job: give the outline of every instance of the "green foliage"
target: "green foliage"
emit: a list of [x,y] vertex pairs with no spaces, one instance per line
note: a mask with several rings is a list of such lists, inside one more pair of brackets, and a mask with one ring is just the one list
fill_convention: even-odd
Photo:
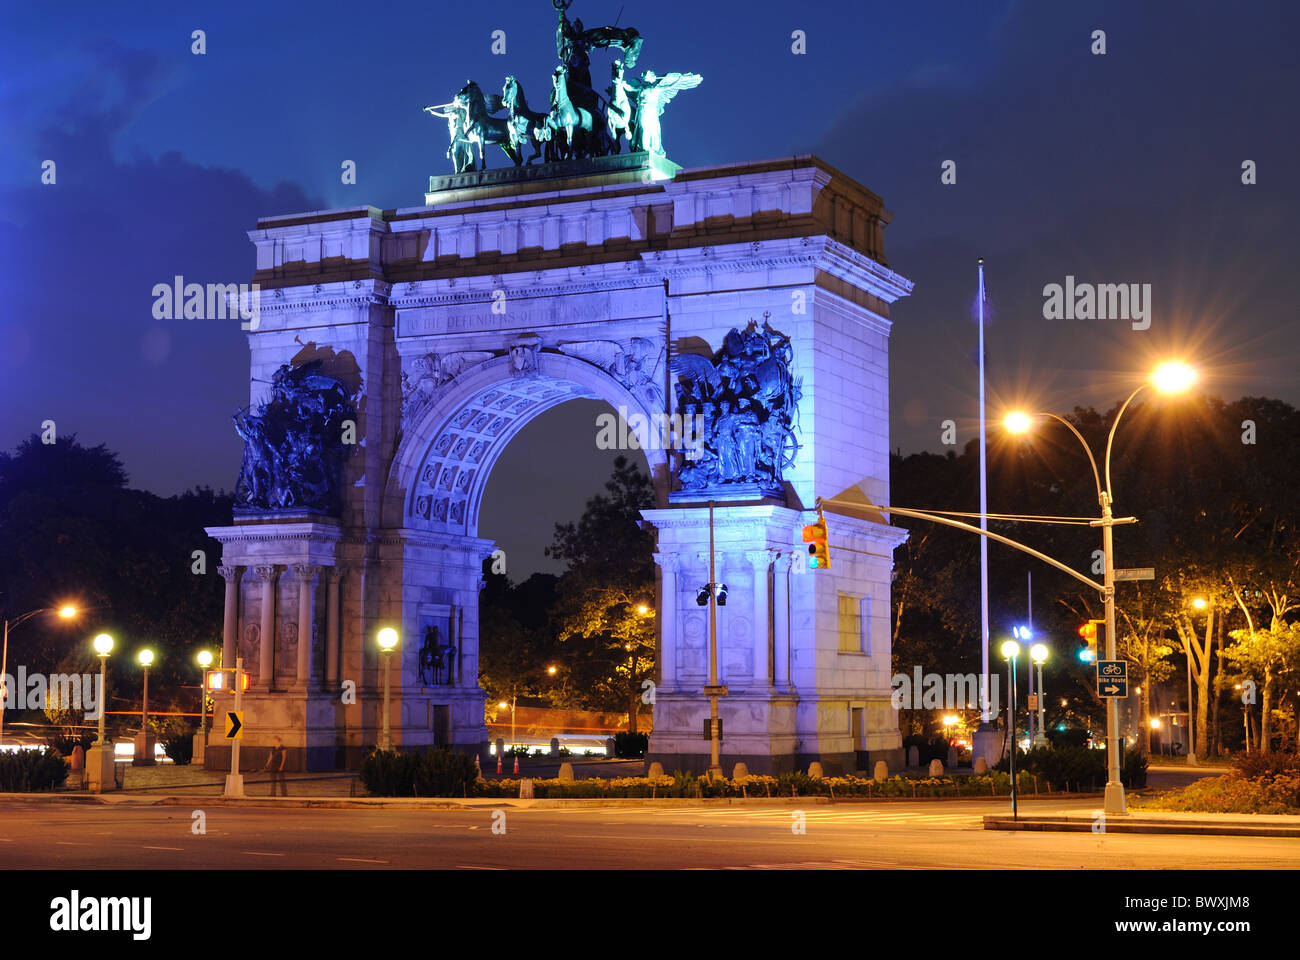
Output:
[[615,734],[614,739],[615,748],[614,752],[616,757],[625,758],[631,758],[644,756],[648,748],[648,734],[620,731]]
[[1196,812],[1258,814],[1300,814],[1300,776],[1283,774],[1273,777],[1242,777],[1234,774],[1198,780],[1187,786],[1142,802],[1141,806],[1148,809]]
[[[1061,745],[1053,747],[1036,747],[1028,751],[1019,751],[1017,755],[1017,768],[1036,776],[1043,787],[1050,784],[1053,790],[1078,792],[1100,790],[1108,780],[1107,751],[1080,746]],[[1146,786],[1147,760],[1140,753],[1121,751],[1121,781],[1128,789],[1136,789]],[[1005,757],[996,768],[1005,772],[1010,764]]]
[[360,774],[361,781],[370,795],[402,797],[464,797],[473,790],[477,771],[473,756],[444,748],[435,748],[420,753],[373,750],[363,759]]
[[193,738],[195,731],[189,722],[178,718],[169,718],[162,726],[158,736],[159,741],[163,746],[166,754],[175,764],[182,765],[191,763],[193,758]]
[[65,781],[68,773],[68,765],[56,750],[47,748],[42,750],[21,750],[14,753],[0,753],[0,792],[41,792],[59,789]]

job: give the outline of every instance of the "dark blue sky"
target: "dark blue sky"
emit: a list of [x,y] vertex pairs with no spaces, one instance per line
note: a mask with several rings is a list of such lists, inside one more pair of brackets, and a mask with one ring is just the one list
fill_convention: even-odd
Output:
[[[1114,402],[1156,355],[1175,350],[1204,363],[1207,389],[1228,398],[1257,393],[1296,402],[1298,143],[1295,99],[1300,87],[1297,4],[1278,3],[778,3],[576,0],[569,14],[592,26],[619,21],[645,35],[644,67],[702,72],[704,85],[675,99],[664,120],[668,155],[686,168],[813,151],[882,196],[896,217],[885,237],[890,266],[917,282],[914,296],[896,306],[892,356],[893,447],[939,449],[940,421],[955,419],[962,444],[974,431],[974,262],[986,257],[994,315],[988,331],[992,403],[1025,401],[1056,409]],[[245,234],[260,216],[366,203],[385,208],[420,205],[427,175],[445,171],[445,126],[419,109],[447,99],[469,77],[494,90],[509,72],[541,103],[554,57],[554,13],[548,0],[491,3],[82,3],[6,5],[0,16],[0,255],[8,303],[0,316],[0,447],[9,448],[45,421],[121,452],[134,484],[167,494],[195,484],[232,487],[241,449],[228,416],[247,396],[247,346],[235,325],[153,319],[151,288],[177,274],[206,283],[248,280],[254,254]],[[590,436],[591,411],[576,403],[530,426],[501,461],[485,500],[482,535],[502,534],[530,570],[554,520],[574,516],[607,474],[606,458],[570,437],[575,422]],[[1139,333],[1124,321],[1044,321],[1042,287],[1069,276],[1096,283],[1152,283],[1152,328]],[[340,184],[342,161],[357,161],[358,185]],[[525,503],[510,480],[528,469],[531,496]],[[1106,30],[1107,55],[1090,54],[1092,30]],[[190,53],[192,30],[206,30],[207,55]],[[807,55],[790,53],[792,30],[807,32]],[[57,184],[40,184],[42,160],[57,162]],[[1241,184],[1242,161],[1256,161],[1259,184]],[[957,184],[940,184],[942,161],[957,162]],[[507,55],[489,51],[495,29],[506,31]]]

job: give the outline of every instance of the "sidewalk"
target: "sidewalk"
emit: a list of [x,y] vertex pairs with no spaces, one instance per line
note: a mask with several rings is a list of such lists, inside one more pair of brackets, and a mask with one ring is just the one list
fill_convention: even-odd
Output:
[[1071,810],[1050,814],[1023,814],[1014,820],[1007,814],[984,816],[984,830],[1122,833],[1246,836],[1279,836],[1300,838],[1300,816],[1252,814],[1226,814],[1138,810],[1122,816],[1106,816],[1103,823],[1099,815],[1101,807],[1100,801],[1095,808]]

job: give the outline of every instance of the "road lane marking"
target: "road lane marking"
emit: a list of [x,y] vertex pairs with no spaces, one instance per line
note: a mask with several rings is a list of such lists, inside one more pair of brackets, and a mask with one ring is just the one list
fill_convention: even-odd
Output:
[[505,869],[504,867],[473,865],[458,865],[455,869],[476,870],[481,870],[500,871]]
[[145,845],[141,848],[145,849],[169,851],[183,851],[183,848]]
[[273,857],[283,857],[288,854],[282,853],[254,852],[250,851],[241,851],[242,854],[247,855],[251,855]]
[[87,842],[79,842],[59,841],[55,841],[56,845],[91,845]]
[[391,861],[362,858],[336,857],[336,859],[340,861],[369,863],[382,864],[387,864]]

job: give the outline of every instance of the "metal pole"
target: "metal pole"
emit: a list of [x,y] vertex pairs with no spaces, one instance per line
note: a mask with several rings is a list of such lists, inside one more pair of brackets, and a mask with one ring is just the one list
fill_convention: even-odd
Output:
[[7,617],[4,621],[3,640],[3,652],[0,656],[0,681],[4,686],[4,696],[0,698],[0,750],[3,746],[3,727],[4,713],[8,695],[8,684],[4,679],[7,675],[7,650],[9,626],[9,621]]
[[1192,652],[1191,645],[1195,638],[1195,630],[1193,629],[1188,641],[1188,648],[1186,652],[1188,701],[1187,705],[1189,750],[1188,754],[1189,760],[1195,756],[1195,742],[1194,738],[1195,732],[1192,718],[1193,704],[1192,659]]
[[142,715],[142,722],[141,733],[147,737],[147,717],[148,695],[148,679],[149,671],[147,665],[144,669],[143,690]]
[[[240,739],[233,739],[231,750],[231,771],[226,780],[225,796],[237,797],[244,795],[243,780],[239,771],[240,755]],[[240,713],[242,705],[243,669],[243,657],[237,657],[234,675],[234,712]]]
[[[979,497],[980,529],[987,532],[987,481],[986,458],[984,310],[984,265],[982,257],[978,262],[979,272],[978,306],[979,316],[978,349],[979,390]],[[988,725],[991,721],[990,704],[989,649],[990,639],[988,593],[987,556],[987,538],[981,536],[980,547],[981,650],[981,697],[981,725]]]
[[[1108,488],[1102,495],[1103,522],[1105,622],[1106,638],[1106,656],[1108,660],[1117,660],[1114,565],[1113,522],[1110,492]],[[1120,774],[1119,707],[1117,698],[1109,697],[1107,701],[1107,733],[1108,779],[1105,790],[1104,809],[1107,815],[1126,815],[1126,802]],[[1107,461],[1107,478],[1109,486],[1109,455]]]
[[512,694],[511,709],[511,716],[512,720],[511,725],[511,747],[514,748],[516,737],[516,718],[517,694]]
[[1038,664],[1038,710],[1039,734],[1042,739],[1046,741],[1045,728],[1045,689],[1042,674],[1042,663]]
[[710,685],[712,689],[710,697],[710,777],[723,776],[720,762],[719,715],[717,689],[718,682],[717,669],[716,595],[714,545],[714,501],[710,500],[709,505],[709,619],[710,653]]
[[[382,729],[380,749],[386,751],[391,750],[390,735],[389,708],[390,688],[390,651],[385,650],[383,654],[384,660],[384,688]],[[513,738],[513,708],[512,710],[512,740]]]
[[104,746],[105,734],[106,688],[106,667],[107,655],[101,655],[100,690],[100,696],[98,726],[98,743],[102,750]]
[[1010,743],[1009,765],[1011,780],[1011,791],[1013,810],[1013,821],[1018,815],[1018,799],[1016,769],[1016,749],[1015,724],[1016,702],[1016,658],[1012,657],[1009,661],[1009,673],[1011,690],[1008,705],[1008,732]]
[[[1032,626],[1032,572],[1027,570],[1027,621],[1028,633],[1027,642],[1032,650],[1033,631]],[[1034,680],[1034,664],[1031,656],[1028,661],[1029,672],[1028,683],[1029,703],[1032,704],[1035,691]],[[1031,709],[1028,712],[1028,736],[1031,748],[1035,745],[1035,710]]]

